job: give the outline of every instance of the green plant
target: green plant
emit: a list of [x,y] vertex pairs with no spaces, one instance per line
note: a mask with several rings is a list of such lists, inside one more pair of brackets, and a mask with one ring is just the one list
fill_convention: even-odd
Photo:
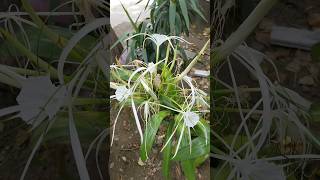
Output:
[[[203,54],[209,43],[209,41],[192,61],[187,68],[180,73],[175,67],[177,59],[177,51],[171,42],[172,37],[154,34],[142,34],[147,37],[145,40],[151,40],[158,47],[166,42],[166,58],[160,59],[156,58],[156,63],[151,63],[147,64],[142,61],[137,60],[127,65],[111,65],[111,87],[116,90],[115,95],[111,95],[111,99],[115,99],[119,102],[120,106],[118,113],[113,126],[112,143],[119,114],[125,106],[131,107],[134,115],[137,128],[141,137],[140,156],[141,160],[146,161],[151,149],[158,130],[161,125],[167,127],[165,141],[161,151],[163,154],[163,165],[164,178],[169,179],[170,165],[174,160],[180,162],[185,175],[189,179],[196,179],[195,168],[209,157],[209,123],[206,119],[206,115],[209,111],[208,98],[207,94],[195,86],[194,80],[186,75]],[[143,119],[143,125],[140,124],[139,113]],[[170,50],[174,53],[173,58],[170,57]],[[155,54],[159,53],[159,48]],[[174,144],[174,137],[176,141]]]
[[203,14],[200,6],[198,0],[155,0],[150,6],[150,20],[153,26],[154,32],[155,33],[179,36],[184,33],[184,34],[189,35],[190,27],[190,20],[193,15],[201,17],[203,21],[207,21]]
[[[155,60],[156,54],[153,52],[158,52],[163,59],[166,55],[165,47],[160,48],[160,52],[152,43],[148,42],[147,41],[145,45],[144,37],[140,36],[135,36],[142,33],[153,34],[161,34],[173,36],[180,36],[184,34],[189,36],[190,26],[190,20],[193,14],[195,16],[200,16],[205,22],[206,20],[204,16],[201,11],[198,0],[157,0],[152,2],[152,5],[148,0],[146,7],[150,7],[150,19],[142,20],[142,22],[138,23],[139,19],[133,20],[130,15],[126,8],[122,5],[123,8],[134,30],[131,34],[126,33],[119,39],[118,43],[122,41],[128,37],[128,36],[132,36],[134,38],[128,38],[127,49],[128,56],[127,56],[126,60],[122,60],[123,63],[127,63],[131,60],[140,59],[146,62],[151,60]],[[185,50],[179,46],[179,41],[174,41],[170,42],[175,45],[178,49],[183,59],[188,60],[184,51]],[[113,48],[116,44],[111,47]]]
[[[105,110],[105,106],[109,103],[105,98],[108,97],[109,83],[107,43],[109,19],[103,12],[108,11],[107,1],[71,1],[60,6],[71,4],[81,12],[49,12],[41,13],[35,12],[27,0],[21,0],[24,12],[13,12],[3,13],[0,18],[5,24],[5,28],[0,28],[0,34],[3,48],[8,48],[8,53],[1,49],[1,56],[16,56],[14,65],[0,65],[0,82],[13,87],[15,91],[20,91],[16,99],[17,105],[5,108],[0,110],[0,116],[6,120],[10,120],[14,118],[19,118],[29,125],[32,136],[33,149],[28,159],[20,179],[24,179],[31,162],[42,143],[70,143],[80,178],[84,180],[90,179],[89,173],[86,166],[86,160],[94,148],[98,152],[108,133],[108,114]],[[83,16],[86,21],[82,22],[83,26],[76,31],[72,31],[65,28],[48,25],[38,16],[48,16],[73,15],[78,18]],[[90,7],[97,9],[101,17],[95,19]],[[84,143],[87,148],[86,154],[83,153]],[[22,17],[21,15],[28,15],[31,20]],[[104,175],[99,173],[102,180]]]

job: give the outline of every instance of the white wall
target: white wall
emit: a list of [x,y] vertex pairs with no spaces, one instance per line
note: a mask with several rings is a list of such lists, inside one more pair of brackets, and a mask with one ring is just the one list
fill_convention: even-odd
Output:
[[[125,22],[129,22],[129,20],[122,7],[120,2],[122,2],[122,3],[128,11],[130,15],[133,18],[134,22],[139,15],[141,11],[143,11],[139,18],[140,20],[145,18],[148,17],[149,13],[148,8],[145,12],[144,10],[145,6],[146,5],[148,0],[144,0],[138,4],[135,4],[140,0],[110,0],[111,21],[112,28],[120,24]],[[153,1],[154,0],[151,0],[150,3]]]

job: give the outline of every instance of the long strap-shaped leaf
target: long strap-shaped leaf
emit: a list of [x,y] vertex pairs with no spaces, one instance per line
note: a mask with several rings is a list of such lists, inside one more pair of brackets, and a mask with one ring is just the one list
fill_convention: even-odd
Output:
[[163,174],[165,178],[166,179],[170,179],[170,175],[171,153],[172,148],[171,139],[169,139],[171,134],[173,133],[174,121],[171,121],[166,133],[165,140],[165,142],[169,141],[168,145],[164,148],[163,153],[162,170]]
[[19,51],[30,59],[30,61],[31,61],[36,64],[40,67],[48,72],[53,76],[55,77],[57,76],[57,72],[56,69],[46,62],[40,58],[38,57],[30,51],[16,39],[7,31],[1,28],[0,29],[0,33],[7,39],[9,43],[16,47],[18,51]]
[[[196,171],[193,160],[183,160],[185,161],[181,161],[181,166],[185,176],[187,180],[194,180],[196,179],[196,175],[195,173]],[[181,143],[181,147],[186,146],[188,146],[189,149],[189,147],[188,140],[186,137],[188,136],[185,134],[182,136],[185,138],[182,138]],[[179,129],[178,127],[178,133],[184,133],[182,128],[184,128],[186,127],[182,126],[183,127]],[[189,150],[187,151],[190,152]],[[177,148],[179,148],[178,146]]]
[[188,11],[186,3],[186,0],[179,0],[179,2],[181,10],[183,16],[188,30],[191,28],[189,28],[190,26]]
[[169,13],[169,17],[170,31],[171,35],[175,35],[175,24],[176,26],[175,22],[176,6],[176,2],[172,0],[170,0]]
[[[82,74],[85,74],[83,70],[85,69],[83,67],[75,76],[69,84],[68,87],[68,93],[69,97],[68,101],[68,105],[69,125],[70,139],[74,157],[75,157],[76,164],[80,178],[82,180],[90,180],[89,174],[86,165],[85,157],[84,156],[79,138],[77,130],[75,125],[74,118],[72,103],[73,98],[72,96],[73,90],[77,83],[79,79],[82,79]],[[74,94],[75,98],[78,94]]]
[[70,53],[71,53],[73,48],[76,47],[77,43],[85,36],[92,31],[96,29],[105,25],[109,24],[109,19],[107,18],[98,18],[85,26],[72,37],[69,41],[66,46],[63,50],[61,54],[59,59],[58,70],[58,74],[59,80],[61,84],[64,84],[63,73],[64,64],[69,54]]
[[[48,38],[49,38],[61,48],[62,48],[67,44],[67,40],[63,37],[59,35],[50,29],[45,25],[41,19],[35,12],[29,2],[26,1],[28,0],[21,0],[23,8],[28,12],[31,18],[36,25],[42,30],[43,30],[44,34],[48,36]],[[76,46],[76,50],[72,50],[71,53],[73,56],[81,59],[82,57],[79,52],[85,52],[87,51],[79,46]]]
[[142,144],[140,148],[140,154],[141,160],[145,161],[148,157],[148,153],[149,153],[151,149],[156,135],[161,123],[163,119],[169,115],[169,112],[167,111],[160,111],[160,112],[156,114],[151,117],[150,121],[148,121],[144,135],[143,143]]

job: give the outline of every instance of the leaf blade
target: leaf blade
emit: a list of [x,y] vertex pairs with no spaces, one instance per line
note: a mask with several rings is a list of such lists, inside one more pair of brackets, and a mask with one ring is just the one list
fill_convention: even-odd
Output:
[[148,151],[149,153],[151,149],[157,132],[163,119],[169,115],[169,112],[167,111],[160,111],[160,112],[152,116],[149,123],[147,125],[146,130],[144,134],[143,142],[140,148],[140,156],[143,161],[147,160],[148,156],[147,157]]

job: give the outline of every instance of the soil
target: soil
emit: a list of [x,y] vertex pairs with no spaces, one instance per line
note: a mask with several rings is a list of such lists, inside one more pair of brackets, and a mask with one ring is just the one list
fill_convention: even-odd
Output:
[[[274,25],[298,28],[300,29],[315,30],[320,27],[312,26],[309,22],[313,19],[320,18],[320,1],[307,0],[301,1],[286,0],[288,1],[280,1],[273,9],[263,20],[248,41],[250,46],[266,54],[271,59],[272,59],[278,69],[280,79],[280,83],[291,89],[292,89],[313,102],[319,102],[320,100],[319,90],[320,86],[319,79],[319,75],[320,63],[312,60],[310,51],[306,51],[297,49],[275,46],[270,44],[270,37],[271,27]],[[265,71],[271,78],[275,80],[275,71],[270,66],[264,65]]]
[[[110,178],[116,180],[123,180],[127,179],[132,180],[147,180],[151,179],[158,180],[164,179],[162,174],[161,163],[161,155],[160,150],[163,145],[163,138],[165,134],[165,127],[161,126],[157,135],[157,138],[147,161],[143,163],[140,163],[139,160],[140,137],[137,130],[132,113],[131,109],[128,108],[123,110],[119,117],[116,127],[115,133],[114,142],[110,150],[109,168]],[[210,175],[209,169],[210,165],[209,159],[197,168],[197,179],[201,180],[205,180],[209,179]],[[185,179],[182,171],[179,165],[173,162],[171,169],[172,178],[176,180]],[[115,103],[111,111],[111,118],[113,124],[114,122],[117,111]]]

